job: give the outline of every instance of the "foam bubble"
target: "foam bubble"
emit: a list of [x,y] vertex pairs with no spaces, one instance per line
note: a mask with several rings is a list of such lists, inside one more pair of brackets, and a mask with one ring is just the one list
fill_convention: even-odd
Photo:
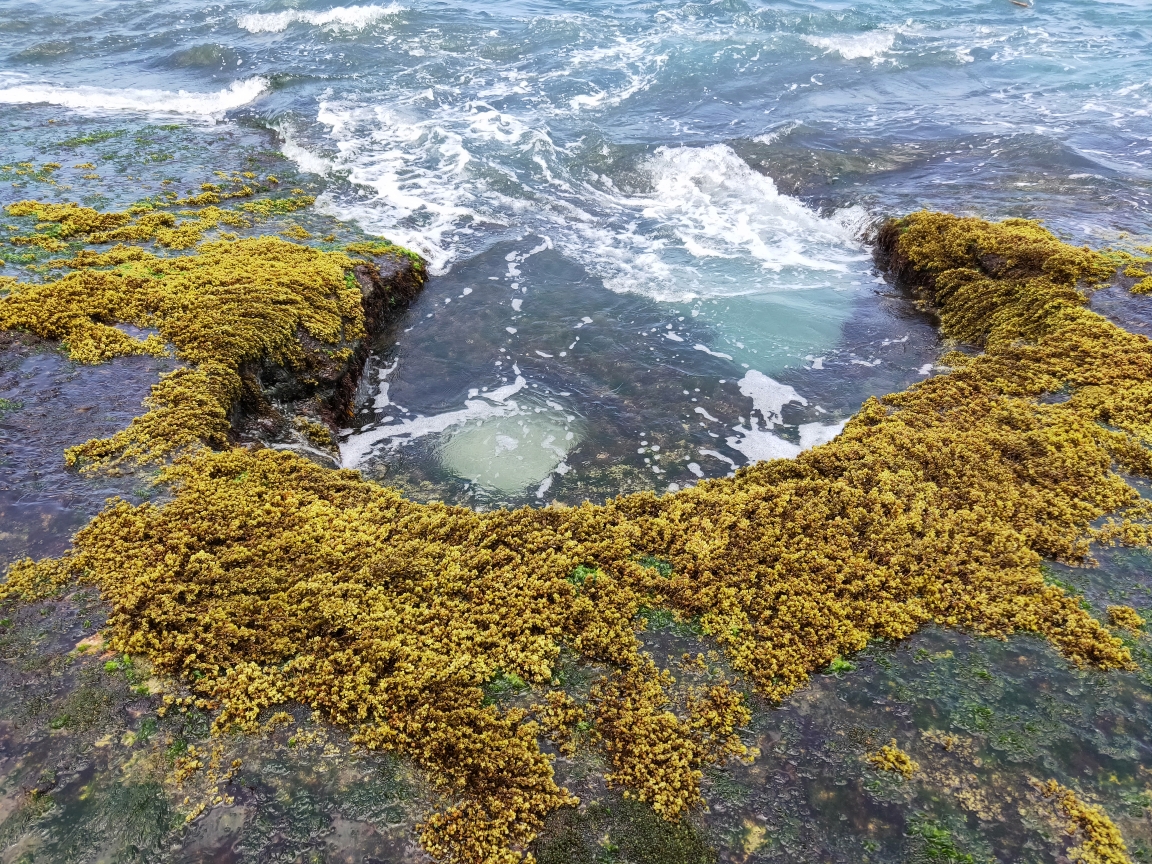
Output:
[[269,88],[268,79],[257,76],[234,82],[225,89],[209,93],[191,93],[181,90],[175,92],[149,89],[109,89],[89,86],[69,87],[46,84],[21,84],[0,88],[0,103],[19,104],[45,103],[88,112],[121,111],[133,111],[147,113],[174,113],[216,120],[228,111],[252,102]]
[[237,20],[238,26],[252,33],[269,32],[283,32],[292,23],[299,22],[325,27],[332,30],[361,30],[384,18],[406,11],[406,7],[394,3],[386,6],[375,5],[342,7],[337,7],[324,11],[289,10],[275,13],[253,13],[240,16]]

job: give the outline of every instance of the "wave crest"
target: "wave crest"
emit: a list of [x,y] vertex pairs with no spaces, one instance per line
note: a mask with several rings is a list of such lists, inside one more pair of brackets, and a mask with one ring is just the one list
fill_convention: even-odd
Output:
[[258,76],[234,82],[225,89],[210,93],[191,93],[181,90],[175,92],[151,89],[111,89],[88,86],[71,87],[46,84],[19,84],[0,88],[0,103],[15,104],[50,104],[83,111],[134,111],[148,113],[173,113],[216,120],[228,111],[252,102],[269,88],[269,81],[265,78]]
[[875,59],[892,48],[895,41],[896,33],[889,30],[877,30],[853,35],[840,34],[824,37],[810,36],[806,35],[802,37],[808,43],[823,50],[827,53],[838,53],[846,60],[865,58]]
[[393,3],[386,6],[377,5],[338,7],[323,11],[290,10],[273,13],[253,13],[240,16],[237,20],[238,26],[252,33],[269,32],[283,32],[292,23],[301,22],[336,30],[361,30],[386,17],[406,11],[406,7]]

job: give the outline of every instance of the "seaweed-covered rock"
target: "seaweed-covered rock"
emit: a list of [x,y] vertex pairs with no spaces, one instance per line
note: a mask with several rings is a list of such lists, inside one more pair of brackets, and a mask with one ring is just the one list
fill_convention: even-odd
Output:
[[342,327],[341,338],[329,344],[299,325],[295,336],[300,350],[286,361],[267,356],[246,362],[240,367],[241,395],[234,405],[230,421],[234,442],[260,442],[274,447],[296,449],[317,457],[317,451],[334,453],[335,442],[330,433],[346,423],[351,415],[354,398],[373,341],[385,326],[420,293],[426,276],[422,259],[399,248],[375,244],[355,244],[349,249],[363,255],[346,277],[359,288],[363,310],[363,335],[354,328]]

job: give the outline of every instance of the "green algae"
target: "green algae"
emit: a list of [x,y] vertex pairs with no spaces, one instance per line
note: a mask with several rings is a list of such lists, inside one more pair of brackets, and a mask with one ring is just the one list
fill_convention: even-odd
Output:
[[671,824],[655,816],[650,809],[637,802],[606,796],[579,810],[565,810],[549,827],[533,847],[538,864],[608,864],[612,862],[630,862],[634,864],[714,864],[718,856],[696,829],[686,824]]

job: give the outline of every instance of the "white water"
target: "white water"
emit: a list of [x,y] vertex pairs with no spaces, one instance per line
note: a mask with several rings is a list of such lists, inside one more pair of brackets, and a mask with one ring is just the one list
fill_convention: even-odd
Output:
[[336,30],[361,30],[386,18],[405,11],[406,7],[394,3],[386,6],[377,5],[338,7],[323,11],[291,10],[273,13],[257,13],[242,15],[236,20],[239,26],[251,33],[272,33],[283,32],[293,23],[299,22]]
[[773,433],[772,428],[783,424],[783,407],[791,402],[807,406],[809,402],[791,386],[782,384],[756,370],[749,370],[739,383],[740,392],[753,400],[753,411],[761,414],[766,428],[761,429],[753,416],[748,425],[733,426],[735,434],[726,438],[728,446],[744,455],[750,462],[780,458],[793,458],[803,451],[832,440],[846,425],[847,420],[830,423],[809,423],[798,426],[800,441],[798,445]]
[[846,60],[865,58],[876,59],[892,48],[897,34],[891,30],[878,30],[852,35],[840,34],[829,36],[803,36],[804,41],[829,53],[837,53]]
[[0,88],[0,103],[27,104],[41,103],[61,106],[87,112],[131,111],[145,113],[172,113],[217,120],[226,112],[254,101],[269,88],[268,80],[258,75],[244,80],[235,81],[225,89],[207,93],[192,93],[182,90],[176,92],[148,89],[112,89],[88,86],[68,87],[42,83],[22,83]]
[[492,417],[510,416],[519,413],[521,407],[509,398],[524,388],[526,380],[518,375],[513,383],[483,394],[483,398],[467,399],[464,408],[431,416],[402,419],[398,423],[376,427],[349,436],[340,443],[341,460],[344,468],[352,468],[361,464],[378,445],[398,446],[429,435],[442,433],[451,427]]
[[[645,189],[627,195],[604,176],[577,183],[564,179],[569,169],[552,144],[547,129],[477,101],[451,107],[415,96],[405,105],[395,98],[372,105],[322,101],[316,119],[329,129],[323,148],[306,147],[287,134],[282,150],[305,171],[345,171],[357,195],[327,194],[318,204],[327,212],[422,252],[437,275],[476,250],[477,229],[499,230],[517,220],[553,237],[556,247],[600,277],[614,291],[637,292],[665,302],[797,287],[807,283],[838,284],[849,273],[867,267],[869,260],[855,234],[868,215],[857,207],[826,217],[777,190],[771,178],[752,170],[728,145],[660,147],[639,166]],[[495,154],[502,160],[529,159],[535,177],[492,169]]]

